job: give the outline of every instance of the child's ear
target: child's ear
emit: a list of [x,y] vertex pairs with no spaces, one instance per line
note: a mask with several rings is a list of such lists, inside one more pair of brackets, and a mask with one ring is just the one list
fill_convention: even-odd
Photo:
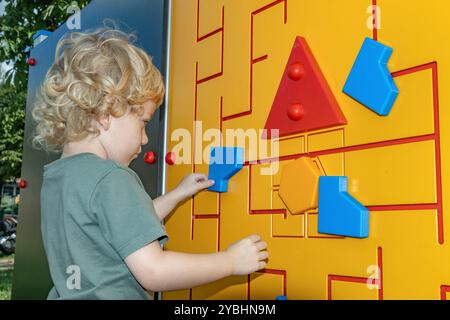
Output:
[[99,130],[100,128],[106,131],[109,129],[111,122],[111,115],[106,115],[108,116],[104,116],[100,117],[97,121],[97,125],[99,126]]

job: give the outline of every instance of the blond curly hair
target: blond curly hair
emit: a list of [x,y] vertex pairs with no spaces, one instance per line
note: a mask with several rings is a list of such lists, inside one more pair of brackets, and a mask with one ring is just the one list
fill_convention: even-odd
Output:
[[101,117],[110,115],[117,117],[124,115],[128,110],[141,114],[143,110],[142,104],[151,99],[158,107],[162,102],[164,95],[164,83],[160,72],[153,64],[151,59],[144,50],[133,45],[136,35],[109,28],[100,28],[90,32],[73,32],[66,35],[57,43],[54,62],[48,71],[41,87],[37,95],[37,102],[32,112],[33,117],[37,123],[33,144],[35,148],[58,152],[62,151],[64,144],[81,140],[91,134],[99,134],[95,124]]

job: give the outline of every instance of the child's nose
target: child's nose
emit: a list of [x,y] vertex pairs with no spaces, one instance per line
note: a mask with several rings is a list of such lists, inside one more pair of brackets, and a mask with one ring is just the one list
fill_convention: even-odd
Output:
[[141,146],[142,145],[146,145],[148,142],[148,138],[146,133],[145,130],[142,136]]

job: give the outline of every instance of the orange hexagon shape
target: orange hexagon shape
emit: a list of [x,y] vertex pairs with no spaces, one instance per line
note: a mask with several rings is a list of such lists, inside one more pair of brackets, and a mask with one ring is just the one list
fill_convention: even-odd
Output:
[[319,176],[323,176],[325,174],[318,158],[302,157],[284,167],[281,176],[279,192],[279,195],[288,209],[293,214],[300,214],[310,210],[317,209],[318,205],[318,196]]

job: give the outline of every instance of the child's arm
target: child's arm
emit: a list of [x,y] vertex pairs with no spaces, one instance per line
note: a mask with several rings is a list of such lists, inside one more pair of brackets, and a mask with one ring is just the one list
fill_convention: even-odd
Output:
[[261,240],[258,235],[253,235],[236,242],[231,245],[224,251],[218,253],[202,254],[192,254],[169,251],[163,251],[157,240],[131,254],[125,260],[127,265],[137,280],[146,290],[153,291],[167,291],[191,288],[212,282],[231,275],[245,275],[264,268],[266,264],[263,260],[268,259],[267,244]]
[[209,187],[213,185],[214,181],[208,179],[204,174],[195,173],[186,176],[179,184],[175,189],[153,200],[154,205],[156,213],[161,221],[181,202],[195,194],[201,190]]

